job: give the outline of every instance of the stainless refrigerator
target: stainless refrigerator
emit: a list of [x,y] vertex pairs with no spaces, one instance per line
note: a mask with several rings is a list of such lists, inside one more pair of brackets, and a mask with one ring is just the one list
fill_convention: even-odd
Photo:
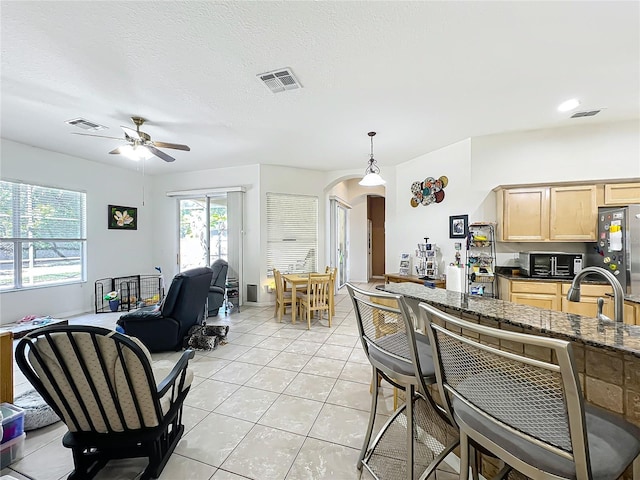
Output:
[[603,207],[598,210],[598,241],[589,252],[587,259],[587,265],[602,267],[612,272],[621,283],[624,291],[628,294],[640,295],[640,205],[632,205],[625,207]]

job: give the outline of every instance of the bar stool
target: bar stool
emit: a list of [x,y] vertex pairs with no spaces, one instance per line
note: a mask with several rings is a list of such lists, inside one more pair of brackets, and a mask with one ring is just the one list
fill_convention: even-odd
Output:
[[[469,440],[475,442],[521,473],[533,479],[565,478],[570,479],[616,479],[633,463],[634,479],[640,479],[640,428],[601,409],[584,403],[570,342],[562,340],[496,329],[469,322],[444,313],[430,305],[420,303],[419,307],[426,315],[428,333],[433,350],[438,388],[450,418],[460,428],[461,479],[468,478]],[[554,363],[532,359],[488,345],[501,340],[550,349],[553,353]],[[456,332],[468,332],[484,339],[485,344]]]
[[[399,295],[366,291],[347,283],[347,287],[354,306],[362,346],[372,367],[372,378],[373,388],[371,410],[364,442],[357,466],[359,470],[364,466],[376,479],[399,478],[406,479],[427,478],[441,462],[458,444],[458,434],[448,421],[445,413],[438,407],[429,394],[427,386],[435,383],[435,371],[431,355],[431,348],[425,335],[415,332],[410,317],[410,311],[403,297]],[[385,424],[369,446],[376,416],[379,375],[396,387],[405,391],[405,404],[398,409]]]

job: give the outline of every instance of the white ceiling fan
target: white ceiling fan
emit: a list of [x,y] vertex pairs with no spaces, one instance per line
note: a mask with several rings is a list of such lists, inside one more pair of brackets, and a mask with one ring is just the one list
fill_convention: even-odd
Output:
[[[150,135],[139,130],[145,121],[145,119],[140,117],[131,117],[131,119],[136,126],[135,130],[129,127],[121,126],[124,133],[124,140],[128,143],[108,152],[111,154],[122,154],[135,160],[146,159],[155,156],[167,162],[172,162],[176,159],[157,148],[168,148],[186,151],[190,151],[190,147],[186,145],[156,141],[152,141]],[[76,135],[91,136],[95,137],[122,140],[121,138],[100,135],[72,132]]]

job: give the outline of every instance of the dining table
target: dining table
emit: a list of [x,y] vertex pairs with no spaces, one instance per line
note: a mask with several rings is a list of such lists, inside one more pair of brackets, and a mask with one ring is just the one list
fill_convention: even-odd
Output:
[[291,286],[292,306],[291,304],[292,312],[292,324],[295,324],[296,320],[297,304],[297,288],[300,286],[307,286],[309,279],[309,273],[293,273],[289,274],[283,274],[282,276],[286,283],[287,283]]

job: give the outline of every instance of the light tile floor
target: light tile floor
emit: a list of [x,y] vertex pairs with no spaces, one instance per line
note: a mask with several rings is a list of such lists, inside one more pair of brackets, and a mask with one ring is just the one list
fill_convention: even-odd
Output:
[[[355,466],[364,437],[370,404],[369,386],[371,370],[360,344],[351,301],[344,288],[336,298],[336,314],[329,330],[326,320],[316,320],[309,331],[304,321],[292,326],[289,314],[279,323],[273,317],[273,307],[242,307],[241,311],[209,318],[207,323],[224,323],[230,325],[228,344],[208,352],[197,352],[191,364],[195,377],[184,407],[185,433],[160,478],[165,479],[241,480],[248,478],[262,480],[330,479],[335,480],[370,479],[370,475],[358,471]],[[62,446],[61,439],[67,428],[60,423],[28,433],[23,458],[1,473],[38,480],[64,480],[73,469],[71,452]],[[136,479],[147,464],[143,459],[112,461],[95,477],[100,480]],[[70,324],[91,324],[113,328],[119,314],[106,313],[97,315],[88,314],[70,319]],[[380,395],[376,428],[380,427],[393,411],[392,388],[382,388]],[[32,387],[16,367],[15,375],[16,395]],[[152,354],[154,361],[179,358],[180,352]]]

